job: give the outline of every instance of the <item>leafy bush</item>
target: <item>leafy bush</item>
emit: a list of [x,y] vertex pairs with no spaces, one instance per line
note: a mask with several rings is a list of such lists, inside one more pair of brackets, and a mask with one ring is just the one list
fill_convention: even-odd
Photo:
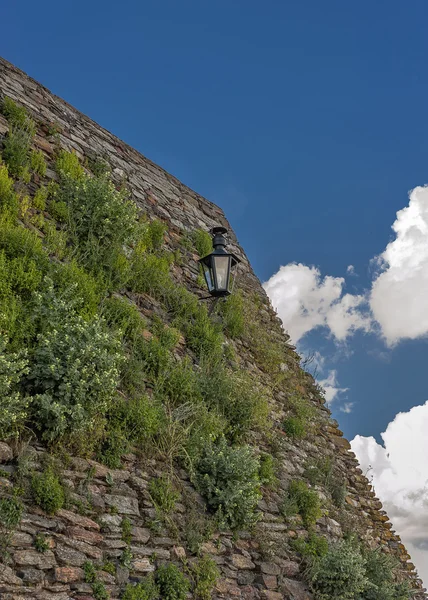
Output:
[[329,549],[328,553],[313,560],[307,571],[310,587],[314,594],[315,600],[353,600],[360,597],[365,591],[368,585],[368,581],[365,570],[365,561],[358,549],[353,543],[347,542],[340,542]]
[[361,597],[362,600],[407,600],[412,597],[411,590],[406,582],[398,583],[396,580],[396,572],[399,566],[398,562],[393,556],[385,554],[379,549],[371,550],[367,549],[362,552],[365,562],[365,569],[369,584]]
[[91,561],[86,561],[83,566],[85,575],[85,582],[91,585],[93,595],[96,600],[109,600],[109,595],[104,584],[99,580],[96,568]]
[[197,560],[197,561],[193,566],[193,575],[195,579],[195,597],[201,600],[210,600],[212,597],[212,592],[218,580],[220,573],[215,561],[205,554]]
[[13,218],[15,218],[18,210],[18,204],[17,197],[14,191],[14,182],[9,176],[8,169],[6,165],[0,163],[0,209],[3,215],[8,215]]
[[46,168],[47,168],[43,153],[40,150],[36,151],[32,150],[30,154],[30,165],[32,170],[39,175],[43,177],[46,175]]
[[121,524],[122,536],[122,540],[126,542],[129,545],[131,541],[132,537],[131,531],[132,527],[132,523],[128,517],[124,517],[122,520]]
[[86,176],[77,180],[62,170],[63,175],[61,187],[58,196],[58,200],[65,202],[68,208],[68,217],[67,226],[71,237],[81,261],[94,270],[109,269],[127,244],[131,243],[135,236],[137,211],[135,203],[129,200],[125,191],[118,191],[108,177],[91,178]]
[[156,384],[155,391],[156,395],[160,395],[164,400],[168,401],[171,405],[176,406],[187,403],[196,403],[200,398],[200,394],[197,383],[197,379],[191,362],[187,358],[180,361],[169,360],[166,367],[160,374]]
[[44,534],[40,534],[40,533],[35,536],[34,541],[34,546],[37,552],[42,553],[46,552],[49,548],[49,544]]
[[102,287],[98,280],[89,273],[73,259],[72,261],[53,265],[51,269],[51,275],[59,295],[64,295],[67,299],[68,304],[72,306],[74,311],[84,318],[89,319],[93,317],[97,314],[101,300],[102,294]]
[[12,99],[6,96],[2,102],[1,108],[1,112],[6,118],[10,124],[19,127],[23,127],[26,122],[28,117],[26,109],[22,106],[17,105]]
[[211,235],[207,232],[199,229],[192,232],[192,237],[195,248],[200,257],[204,257],[212,252],[213,248],[213,244]]
[[132,303],[128,300],[119,296],[112,296],[103,302],[102,313],[109,325],[110,326],[121,331],[125,338],[134,339],[136,335],[142,331],[145,323],[141,314],[136,305]]
[[58,154],[55,166],[57,171],[62,178],[70,178],[73,180],[81,180],[85,175],[84,169],[80,164],[79,160],[76,154],[68,152],[62,149]]
[[53,199],[49,203],[49,212],[53,219],[60,223],[66,223],[69,219],[69,210],[67,205],[65,201]]
[[0,336],[0,393],[2,409],[0,412],[0,439],[6,439],[17,434],[25,421],[27,415],[28,399],[24,398],[18,390],[18,386],[23,376],[28,373],[28,363],[25,354],[5,353],[6,340]]
[[171,281],[169,273],[171,263],[169,257],[166,255],[159,256],[155,254],[146,252],[138,245],[131,258],[130,280],[129,287],[134,291],[138,293],[146,293],[158,299],[161,299],[171,285]]
[[149,482],[149,492],[155,505],[160,509],[166,513],[169,513],[173,511],[180,496],[173,488],[171,480],[165,476],[154,478]]
[[158,600],[159,596],[159,591],[158,587],[155,582],[153,575],[148,575],[141,581],[135,585],[131,584],[127,585],[124,592],[122,596],[122,600]]
[[156,572],[155,576],[156,580],[162,600],[185,600],[187,596],[187,593],[190,587],[188,579],[184,575],[174,564],[171,563],[167,565],[161,565]]
[[33,198],[33,205],[37,210],[44,211],[46,208],[47,192],[47,188],[43,186],[40,186],[37,190]]
[[259,477],[261,484],[270,487],[276,487],[278,483],[278,479],[276,475],[277,467],[276,462],[272,455],[263,452],[260,456],[260,460]]
[[245,323],[243,309],[243,300],[241,294],[237,293],[232,293],[220,306],[223,324],[226,334],[233,338],[241,337],[244,332],[245,327]]
[[286,434],[290,437],[294,439],[299,439],[303,438],[306,434],[306,426],[304,421],[299,417],[294,416],[290,416],[283,421],[283,428]]
[[23,509],[23,505],[21,501],[18,497],[14,496],[15,497],[6,497],[0,498],[0,526],[2,529],[11,530],[15,529],[19,524],[21,520],[22,516]]
[[214,443],[207,443],[202,456],[196,465],[195,483],[201,494],[206,498],[208,506],[214,511],[221,525],[234,529],[247,527],[257,521],[256,506],[261,497],[259,489],[260,485],[258,474],[259,470],[259,460],[254,455],[252,450],[249,446],[237,447],[228,446],[225,438],[221,437]]
[[330,457],[322,457],[312,462],[308,462],[305,466],[304,477],[306,477],[312,485],[327,485],[332,475],[333,466],[332,461]]
[[34,475],[32,479],[31,486],[33,498],[36,504],[42,508],[46,512],[50,514],[55,514],[59,509],[63,507],[65,500],[64,490],[58,477],[54,472],[52,468],[48,467],[43,473]]
[[321,515],[321,508],[319,496],[316,491],[309,489],[305,482],[297,480],[290,481],[290,483],[285,500],[288,507],[294,506],[302,518],[304,525],[308,527],[315,524],[317,520]]
[[114,397],[119,379],[119,367],[123,358],[119,341],[110,333],[105,330],[104,322],[97,317],[87,321],[75,313],[67,300],[55,293],[52,282],[47,281],[45,293],[36,295],[37,306],[36,313],[44,325],[44,329],[39,335],[31,359],[29,378],[31,388],[35,394],[34,403],[36,422],[44,438],[52,441],[69,433],[75,434],[90,430],[93,442],[95,441],[104,416]]
[[159,220],[155,219],[147,223],[140,224],[138,235],[140,247],[140,250],[159,251],[163,244],[165,234],[167,230],[167,226]]
[[309,559],[316,557],[321,557],[325,556],[328,552],[329,548],[327,539],[312,532],[311,532],[306,540],[300,537],[296,539],[293,543],[294,549],[298,551],[304,558]]
[[32,141],[35,134],[35,124],[27,114],[25,108],[17,106],[10,98],[3,99],[2,111],[8,120],[10,125],[9,131],[3,143],[3,150],[2,155],[11,176],[17,178],[22,178],[28,182],[30,177],[29,171],[30,163],[30,157],[29,153]]

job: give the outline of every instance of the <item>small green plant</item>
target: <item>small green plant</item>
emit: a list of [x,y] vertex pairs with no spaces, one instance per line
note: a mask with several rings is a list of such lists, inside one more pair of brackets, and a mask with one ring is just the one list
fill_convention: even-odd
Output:
[[315,533],[311,532],[306,540],[301,537],[296,539],[292,544],[295,550],[299,552],[305,559],[310,559],[316,557],[321,557],[326,555],[329,549],[328,542],[326,538]]
[[120,564],[124,567],[130,570],[132,562],[133,558],[133,555],[129,547],[125,547],[120,557]]
[[102,570],[114,576],[116,575],[116,567],[114,563],[112,562],[105,562],[102,566]]
[[413,595],[407,582],[398,582],[396,576],[399,569],[399,563],[393,556],[385,554],[380,548],[376,549],[362,549],[362,555],[365,561],[365,570],[369,583],[364,593],[361,597],[362,600],[409,600]]
[[131,531],[132,527],[132,524],[129,518],[125,517],[122,520],[121,524],[122,536],[122,540],[126,542],[128,545],[131,543],[132,535]]
[[160,596],[163,600],[186,600],[188,589],[190,588],[189,581],[176,565],[171,563],[167,565],[161,565],[158,569],[155,576],[156,582],[159,588]]
[[46,539],[45,535],[40,533],[35,536],[34,541],[34,546],[37,552],[42,553],[43,553],[49,549],[49,544]]
[[17,105],[12,99],[6,96],[3,100],[0,110],[1,112],[6,118],[10,124],[19,127],[23,127],[26,123],[28,117],[26,109],[22,106]]
[[216,442],[207,444],[201,457],[196,466],[195,483],[200,492],[206,499],[208,506],[215,512],[220,525],[233,529],[249,527],[257,520],[256,506],[260,498],[259,461],[249,446],[235,447],[228,446],[224,437],[220,437]]
[[43,186],[40,186],[37,190],[33,198],[33,207],[37,209],[37,210],[44,211],[46,208],[47,192],[47,188]]
[[312,526],[316,523],[317,519],[321,517],[321,505],[319,497],[316,491],[310,490],[305,482],[298,480],[293,480],[290,484],[286,495],[282,509],[287,517],[294,508],[302,518],[303,522],[306,527]]
[[48,209],[51,216],[59,223],[66,223],[69,218],[69,211],[66,202],[59,200],[52,199],[49,203]]
[[93,595],[96,600],[108,600],[109,595],[103,583],[99,580],[98,576],[97,571],[94,565],[91,561],[86,561],[83,566],[85,577],[85,582],[91,585]]
[[6,339],[0,336],[0,396],[2,400],[2,409],[0,412],[0,439],[6,439],[16,436],[23,425],[27,416],[27,411],[29,402],[20,392],[18,386],[21,380],[28,372],[28,362],[24,353],[19,354],[6,352]]
[[17,178],[21,178],[28,184],[30,177],[30,149],[33,138],[35,134],[35,123],[28,115],[25,108],[17,106],[10,98],[4,98],[2,106],[2,111],[8,120],[10,125],[8,133],[3,143],[3,159],[7,165],[11,176]]
[[245,326],[243,307],[243,302],[241,294],[237,293],[232,293],[220,306],[222,316],[223,324],[226,334],[232,338],[236,338],[241,337],[244,332]]
[[197,560],[193,567],[193,576],[195,580],[195,590],[194,588],[195,597],[200,600],[210,600],[212,597],[212,592],[218,580],[220,573],[215,561],[205,554]]
[[32,150],[30,154],[30,162],[31,170],[42,177],[46,176],[46,168],[47,168],[45,159],[43,154],[40,150],[36,151]]
[[209,233],[203,230],[198,229],[193,231],[192,236],[194,246],[197,252],[201,258],[211,253],[213,249],[212,237]]
[[18,203],[17,196],[14,190],[14,184],[13,179],[9,175],[8,167],[0,162],[0,210],[3,218],[8,217],[13,220],[15,220],[18,210]]
[[306,436],[306,425],[302,418],[295,416],[290,416],[283,421],[283,429],[287,435],[293,439],[300,439]]
[[65,496],[64,489],[57,475],[56,475],[51,467],[47,467],[46,470],[39,474],[34,475],[32,479],[31,486],[33,498],[36,504],[42,508],[46,512],[50,514],[54,514],[63,507],[65,500]]
[[128,584],[122,596],[122,600],[159,600],[159,589],[155,581],[154,576],[150,574],[137,584]]
[[80,164],[79,160],[76,154],[68,152],[61,149],[57,157],[55,166],[58,173],[63,177],[68,177],[74,180],[81,180],[85,175],[84,169]]
[[276,474],[277,467],[276,462],[272,455],[266,453],[262,453],[260,457],[259,479],[262,485],[273,488],[277,487],[278,481]]
[[149,482],[149,491],[155,505],[161,510],[166,513],[174,511],[175,505],[179,498],[179,494],[175,491],[169,478],[165,476],[154,478]]
[[0,498],[0,524],[1,528],[9,530],[15,529],[19,524],[22,518],[23,506],[22,502],[16,495],[12,497],[6,497]]

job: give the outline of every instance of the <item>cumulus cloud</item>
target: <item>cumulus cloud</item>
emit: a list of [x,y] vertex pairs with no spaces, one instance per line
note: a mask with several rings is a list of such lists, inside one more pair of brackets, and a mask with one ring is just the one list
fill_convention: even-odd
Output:
[[306,333],[318,327],[326,327],[333,336],[339,341],[343,341],[353,332],[359,329],[369,331],[371,327],[371,319],[365,314],[364,307],[366,300],[364,296],[347,294],[342,295],[345,281],[342,277],[327,276],[322,278],[320,271],[315,267],[311,267],[301,264],[292,263],[282,267],[263,285],[285,327],[296,344]]
[[351,413],[354,405],[354,402],[345,402],[343,406],[339,407],[339,410],[347,414]]
[[[397,212],[396,219],[392,226],[395,236],[382,253],[370,261],[374,269],[374,279],[370,289],[360,295],[344,293],[345,280],[341,277],[323,276],[317,268],[295,263],[284,266],[265,283],[264,287],[292,339],[297,342],[307,333],[316,328],[323,327],[338,341],[344,341],[357,330],[379,332],[389,347],[404,339],[415,339],[428,335],[428,311],[426,307],[428,295],[428,186],[414,188],[410,193],[408,206]],[[354,276],[356,272],[352,264],[347,269],[348,276]]]
[[[326,378],[318,381],[319,385],[324,389],[326,402],[329,405],[335,400],[343,393],[347,391],[350,388],[340,388],[338,383],[337,374],[337,370],[331,370]],[[352,407],[352,403],[347,403],[350,404]]]
[[359,461],[362,469],[372,480],[375,490],[390,518],[393,524],[409,551],[422,579],[428,584],[428,462],[426,458],[428,454],[428,401],[424,405],[415,407],[407,412],[399,413],[387,427],[385,432],[381,434],[383,445],[378,444],[373,437],[356,436],[351,442],[351,446]]
[[347,274],[353,276],[357,276],[356,272],[355,271],[355,267],[353,265],[349,265],[346,270]]
[[392,345],[404,338],[414,339],[428,334],[428,313],[427,309],[428,287],[428,186],[414,188],[409,195],[409,205],[398,212],[392,228],[396,235],[395,239],[387,245],[386,250],[376,259],[381,272],[373,283],[370,297],[370,306],[375,318],[381,326],[382,332],[388,344]]

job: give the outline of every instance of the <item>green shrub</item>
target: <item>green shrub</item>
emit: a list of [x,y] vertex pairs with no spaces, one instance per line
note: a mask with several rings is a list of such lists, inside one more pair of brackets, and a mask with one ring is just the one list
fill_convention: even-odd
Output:
[[18,497],[14,496],[15,497],[6,497],[0,498],[0,526],[2,529],[11,530],[15,529],[19,524],[22,518],[23,506],[22,501]]
[[304,421],[299,417],[294,416],[290,416],[283,421],[283,429],[288,436],[294,439],[300,439],[306,436],[306,426]]
[[288,501],[289,505],[294,505],[302,518],[304,525],[308,527],[315,524],[317,520],[321,517],[321,508],[319,496],[316,491],[309,489],[305,482],[297,480],[291,481],[287,492],[286,501]]
[[237,338],[243,335],[245,327],[245,323],[243,309],[243,303],[242,296],[238,293],[232,293],[220,306],[223,324],[226,334],[232,338]]
[[180,496],[177,491],[173,488],[171,480],[165,476],[154,478],[149,482],[149,492],[154,503],[159,509],[166,513],[171,513],[174,509],[177,501],[179,500]]
[[96,600],[109,600],[109,595],[103,583],[99,580],[96,568],[91,561],[86,561],[83,566],[85,575],[85,582],[91,585],[93,595]]
[[234,529],[247,527],[253,524],[257,519],[256,506],[261,497],[259,489],[260,485],[258,474],[259,470],[259,461],[249,446],[237,447],[229,447],[225,439],[222,437],[214,443],[207,443],[201,458],[196,465],[195,483],[199,491],[205,498],[210,509],[214,511],[221,525]]
[[52,278],[55,284],[58,294],[66,296],[68,302],[79,315],[86,319],[90,319],[97,314],[101,300],[102,292],[102,287],[98,280],[88,273],[77,261],[74,260],[54,265],[51,271]]
[[213,251],[213,244],[211,235],[207,232],[199,229],[192,232],[192,237],[194,246],[197,252],[201,258],[209,254]]
[[153,575],[147,575],[143,580],[136,584],[128,584],[122,596],[122,600],[158,600],[159,596],[159,591],[158,587],[155,582]]
[[76,181],[84,179],[85,173],[83,167],[81,166],[78,158],[76,154],[71,152],[68,152],[62,149],[57,156],[55,166],[58,173],[64,178],[69,178]]
[[36,192],[33,198],[33,205],[37,210],[44,211],[46,208],[47,192],[47,188],[43,186],[40,186],[36,191]]
[[156,582],[159,588],[160,597],[164,600],[185,600],[187,596],[187,593],[190,587],[188,579],[184,575],[174,564],[171,563],[167,565],[161,565],[156,572],[155,579],[156,577]]
[[28,117],[26,109],[22,106],[17,105],[12,99],[6,96],[3,100],[0,108],[1,112],[6,118],[10,124],[19,127],[23,127],[26,123]]
[[47,167],[45,159],[42,151],[38,150],[39,151],[32,150],[30,154],[30,165],[32,170],[37,174],[43,177],[46,175],[46,171]]
[[133,555],[128,545],[127,547],[125,547],[121,554],[120,559],[120,563],[124,568],[129,569],[131,568],[132,563]]
[[112,296],[103,302],[102,313],[109,325],[110,326],[121,331],[125,338],[134,339],[137,334],[141,333],[144,328],[145,322],[136,305],[125,298],[118,296]]
[[268,487],[276,487],[278,483],[278,479],[276,475],[277,465],[275,460],[272,455],[263,452],[260,456],[260,460],[259,477],[261,484]]
[[28,372],[28,362],[24,353],[18,354],[5,352],[6,344],[6,340],[0,336],[0,390],[1,404],[2,408],[0,412],[0,440],[7,439],[16,435],[22,427],[26,419],[29,401],[21,395],[18,386],[21,380]]
[[154,220],[140,225],[138,236],[139,237],[140,249],[152,251],[156,251],[160,250],[163,244],[165,234],[167,230],[167,225],[156,219]]
[[353,600],[360,597],[363,592],[367,589],[368,581],[365,571],[365,562],[358,548],[354,544],[347,542],[340,542],[329,549],[328,553],[313,560],[307,572],[310,586],[316,600]]
[[0,210],[3,216],[7,214],[10,218],[15,219],[18,211],[18,201],[14,189],[14,184],[13,179],[10,178],[7,166],[0,163]]
[[131,263],[129,287],[134,291],[138,293],[146,293],[158,299],[162,298],[168,288],[172,285],[169,272],[171,263],[169,257],[166,255],[159,256],[155,254],[145,252],[138,245],[131,258]]
[[33,498],[36,504],[42,508],[46,512],[50,514],[54,514],[63,507],[65,500],[64,490],[58,477],[54,472],[52,468],[48,467],[43,473],[34,475],[32,479],[31,486]]
[[131,542],[132,536],[131,531],[132,527],[132,523],[128,517],[124,517],[122,520],[121,524],[122,536],[122,540],[126,542],[129,545]]
[[297,538],[292,544],[295,550],[299,552],[305,559],[310,559],[316,557],[321,557],[325,556],[328,552],[329,548],[327,539],[324,537],[311,532],[306,540],[303,538]]
[[205,600],[210,600],[212,597],[212,592],[220,575],[219,570],[214,560],[208,556],[204,555],[198,559],[196,563],[193,566],[193,574],[195,581],[195,587],[194,591],[196,599]]
[[105,562],[102,566],[102,570],[114,576],[116,575],[116,567],[114,563],[112,562]]
[[42,553],[43,553],[49,549],[49,543],[48,543],[44,534],[37,534],[34,539],[34,546],[37,552]]
[[48,281],[45,293],[36,295],[37,308],[35,312],[44,325],[44,329],[39,335],[31,358],[29,380],[34,396],[35,420],[44,438],[51,441],[71,433],[92,432],[87,441],[95,442],[105,414],[115,395],[120,373],[119,368],[123,358],[119,341],[110,333],[105,330],[104,322],[97,317],[87,321],[75,313],[65,299],[58,296],[54,290],[52,283]]
[[188,346],[200,358],[204,356],[206,357],[219,358],[222,354],[222,345],[224,340],[220,325],[212,321],[209,316],[206,306],[200,305],[189,320],[182,319],[178,319],[177,323],[179,327],[183,332]]
[[195,373],[191,361],[187,359],[179,361],[170,360],[168,363],[168,368],[165,368],[158,378],[155,389],[155,393],[165,400],[167,400],[171,405],[176,406],[187,403],[194,403],[198,402],[200,398],[200,394]]
[[95,270],[110,269],[125,246],[133,241],[136,231],[136,225],[137,209],[135,203],[129,200],[125,191],[118,191],[108,177],[91,178],[86,176],[76,181],[71,175],[63,174],[58,200],[66,202],[68,209],[68,218],[67,225],[69,233],[81,261],[86,265]]
[[303,474],[309,481],[313,485],[327,485],[330,480],[332,475],[333,469],[332,461],[330,457],[322,457],[312,462],[307,462],[305,466],[305,470]]
[[48,208],[49,212],[53,219],[60,223],[67,223],[69,219],[69,210],[65,201],[52,199],[49,203],[49,207]]
[[365,569],[369,584],[361,597],[362,600],[407,600],[411,598],[412,594],[407,582],[398,583],[396,580],[396,572],[399,567],[399,562],[393,556],[385,554],[379,549],[372,550],[366,549],[362,552],[365,563]]

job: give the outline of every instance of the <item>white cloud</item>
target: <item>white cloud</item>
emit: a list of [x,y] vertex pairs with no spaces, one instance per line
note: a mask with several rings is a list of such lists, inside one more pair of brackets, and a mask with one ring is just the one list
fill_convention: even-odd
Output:
[[354,276],[358,276],[357,275],[355,271],[355,268],[352,264],[348,266],[346,271],[348,275]]
[[[335,400],[337,399],[339,395],[349,390],[346,388],[340,388],[338,383],[336,370],[331,370],[326,378],[318,382],[320,386],[324,389],[326,402],[329,405]],[[350,404],[352,407],[352,403],[347,403]],[[349,411],[343,411],[346,412],[351,412]]]
[[345,402],[344,405],[339,408],[340,411],[345,413],[347,414],[351,413],[354,405],[354,402]]
[[421,406],[416,406],[407,412],[398,414],[381,435],[384,445],[379,445],[373,437],[356,436],[351,444],[363,471],[370,470],[369,474],[372,478],[375,490],[393,524],[409,551],[422,579],[428,584],[428,462],[426,458],[428,454],[428,402]]
[[388,344],[392,345],[404,338],[414,339],[428,334],[428,313],[427,309],[428,287],[428,187],[417,187],[410,192],[408,206],[397,212],[397,217],[392,227],[396,235],[396,239],[389,243],[384,251],[377,260],[381,273],[373,283],[370,299],[370,304],[374,317],[379,323]]
[[315,267],[311,267],[301,264],[292,263],[282,267],[263,285],[286,329],[295,343],[307,333],[317,327],[326,327],[338,341],[344,341],[350,334],[358,329],[369,331],[371,326],[371,320],[364,314],[363,306],[366,302],[364,296],[342,295],[345,281],[343,278],[327,276],[322,278],[320,271]]

